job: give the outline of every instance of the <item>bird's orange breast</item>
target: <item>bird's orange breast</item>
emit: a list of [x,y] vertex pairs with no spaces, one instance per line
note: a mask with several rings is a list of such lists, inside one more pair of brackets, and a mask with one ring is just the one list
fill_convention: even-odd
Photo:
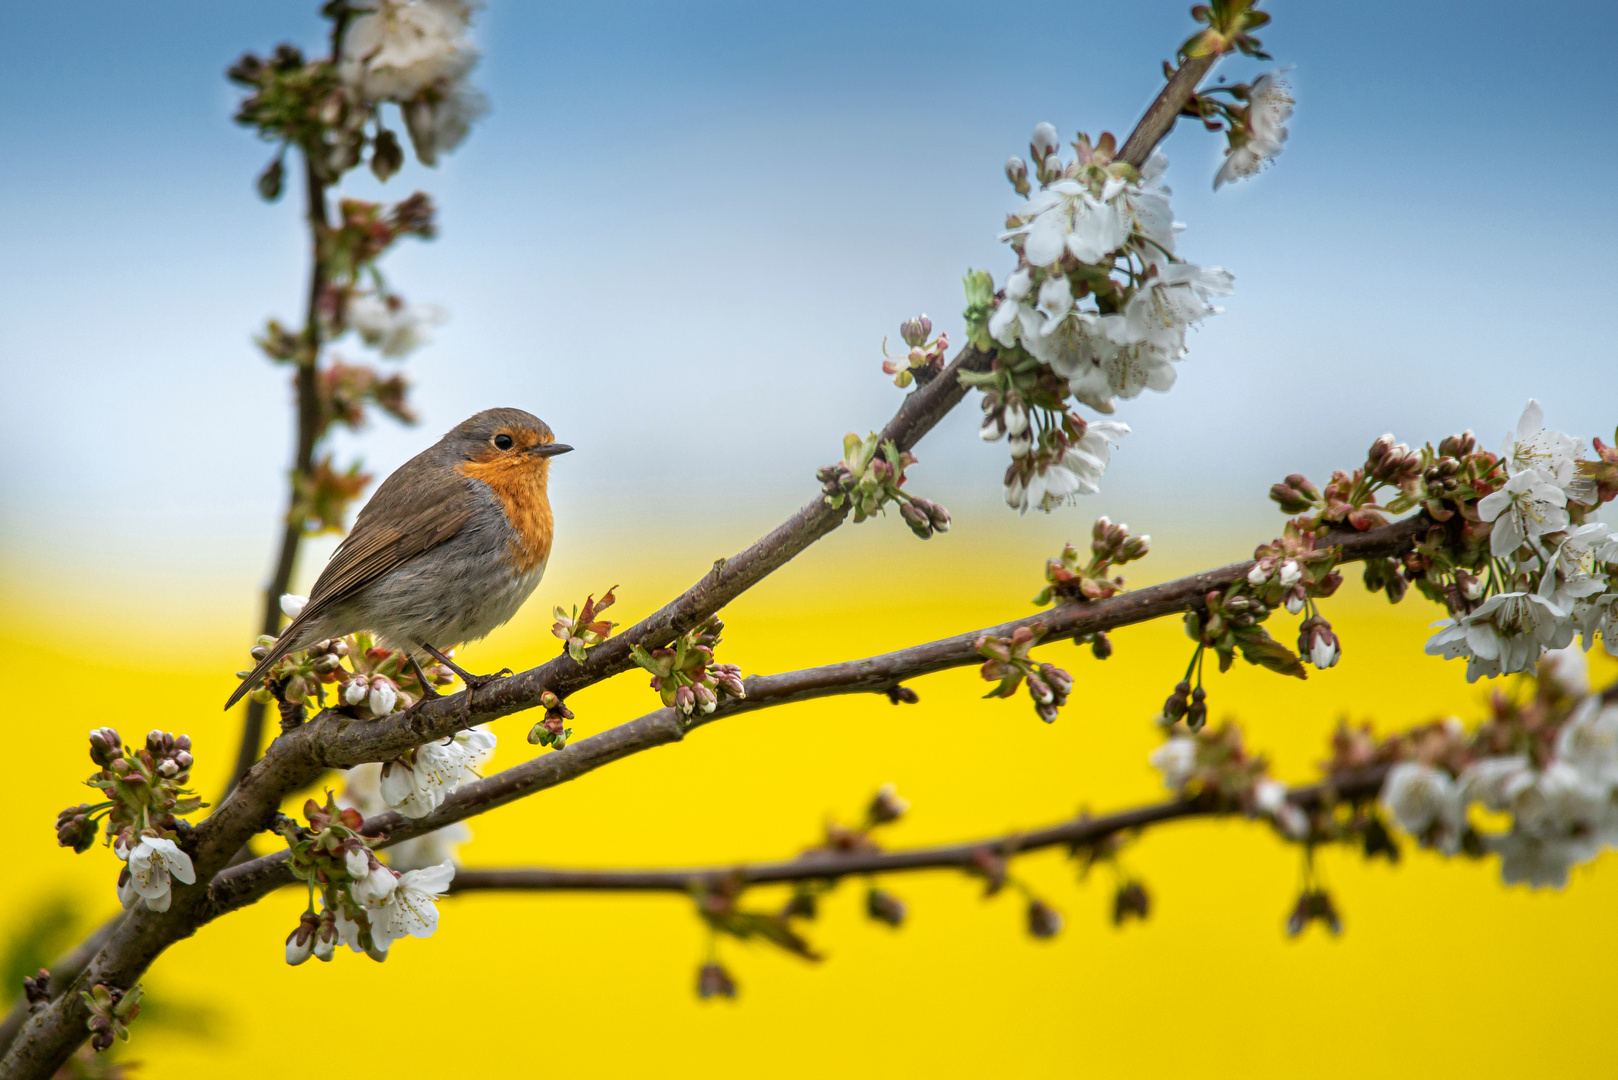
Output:
[[554,521],[547,494],[548,459],[500,456],[488,460],[464,462],[456,468],[464,475],[485,483],[501,502],[508,522],[515,532],[511,547],[512,564],[519,573],[528,573],[548,560],[553,538]]

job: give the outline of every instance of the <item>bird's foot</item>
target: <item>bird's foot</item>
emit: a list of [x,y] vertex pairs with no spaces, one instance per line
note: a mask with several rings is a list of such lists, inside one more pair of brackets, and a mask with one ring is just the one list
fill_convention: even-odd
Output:
[[466,709],[469,720],[472,710],[472,699],[476,691],[495,682],[504,677],[513,674],[512,670],[508,667],[493,673],[482,675],[474,675],[461,668],[441,652],[424,642],[420,642],[420,647],[430,654],[439,663],[443,665],[460,678],[466,687]]
[[407,657],[415,675],[422,689],[422,700],[433,700],[443,696],[433,687],[420,664],[411,653],[406,653]]

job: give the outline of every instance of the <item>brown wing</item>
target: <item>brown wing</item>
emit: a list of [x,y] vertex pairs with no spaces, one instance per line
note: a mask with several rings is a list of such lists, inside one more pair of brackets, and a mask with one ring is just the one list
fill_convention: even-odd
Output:
[[[316,581],[304,610],[282,631],[277,643],[296,641],[298,630],[391,570],[454,536],[470,518],[473,497],[460,473],[436,460],[435,447],[412,459],[386,479],[359,514],[350,533],[339,546]],[[270,652],[227,700],[227,709],[259,683],[285,652],[273,646]]]

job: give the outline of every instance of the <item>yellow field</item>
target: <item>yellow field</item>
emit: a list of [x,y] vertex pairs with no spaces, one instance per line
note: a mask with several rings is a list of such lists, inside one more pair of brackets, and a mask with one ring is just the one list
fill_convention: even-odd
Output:
[[[810,935],[829,958],[816,966],[764,948],[721,942],[721,955],[743,990],[739,1002],[698,1003],[691,989],[706,937],[680,897],[482,896],[448,900],[435,938],[400,943],[384,966],[344,952],[330,965],[285,966],[281,946],[304,901],[290,890],[208,928],[165,955],[146,981],[159,1015],[137,1022],[129,1050],[151,1076],[283,1077],[327,1066],[407,1076],[1124,1076],[1611,1075],[1609,982],[1618,944],[1618,877],[1609,860],[1580,870],[1562,895],[1501,887],[1494,862],[1447,861],[1409,847],[1399,868],[1330,850],[1320,860],[1347,926],[1338,940],[1315,928],[1293,941],[1281,929],[1296,894],[1299,856],[1258,823],[1227,822],[1166,825],[1125,850],[1125,865],[1152,889],[1152,920],[1117,931],[1108,920],[1112,881],[1105,872],[1082,884],[1059,851],[1020,859],[1015,871],[1067,916],[1066,931],[1049,943],[1029,940],[1015,891],[984,902],[979,885],[948,872],[894,877],[884,884],[911,904],[907,925],[894,932],[863,917],[861,883],[849,882],[827,902]],[[1154,800],[1164,794],[1145,758],[1157,739],[1150,719],[1184,666],[1189,646],[1176,621],[1119,631],[1106,664],[1066,642],[1044,652],[1074,673],[1080,688],[1056,725],[1041,724],[1025,698],[987,702],[972,670],[918,680],[921,705],[896,708],[877,697],[836,699],[746,715],[475,821],[470,865],[667,865],[784,856],[813,841],[825,814],[853,819],[878,783],[893,780],[914,807],[887,839],[905,845],[961,839]],[[201,790],[213,797],[234,747],[235,718],[218,712],[244,656],[251,592],[153,603],[131,595],[52,594],[54,569],[10,570],[0,638],[14,671],[34,674],[0,704],[11,741],[9,870],[0,923],[17,929],[51,896],[74,897],[86,924],[114,911],[115,858],[99,846],[81,857],[54,846],[54,811],[85,798],[85,729],[114,723],[130,738],[160,724],[193,735]],[[1026,614],[1063,529],[1084,538],[1089,518],[1075,513],[1019,528],[1009,515],[965,515],[955,532],[922,545],[894,521],[846,528],[730,609],[721,658],[758,673],[865,654]],[[1465,686],[1461,668],[1420,654],[1435,610],[1413,595],[1398,609],[1364,595],[1355,572],[1327,609],[1346,645],[1343,664],[1304,683],[1241,666],[1210,684],[1212,717],[1238,716],[1284,780],[1307,781],[1340,714],[1394,726],[1448,713],[1477,718],[1484,689]],[[463,654],[472,669],[529,666],[554,653],[548,608],[619,582],[619,621],[637,619],[752,536],[739,526],[669,543],[669,551],[591,552],[564,535],[548,579],[516,623]],[[1160,538],[1137,584],[1238,557],[1280,525],[1275,514],[1209,542]],[[656,698],[634,672],[573,698],[578,738],[651,709]],[[528,717],[501,721],[496,769],[526,758]],[[213,1033],[198,1038],[171,1026],[200,1006]]]

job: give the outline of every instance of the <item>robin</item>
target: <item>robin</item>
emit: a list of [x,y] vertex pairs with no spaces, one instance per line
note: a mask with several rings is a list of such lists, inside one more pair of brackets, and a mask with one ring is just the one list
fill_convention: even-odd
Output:
[[257,685],[282,657],[323,640],[369,630],[382,646],[407,653],[420,674],[419,655],[430,655],[451,667],[472,689],[494,677],[471,677],[448,661],[438,647],[482,638],[513,616],[541,581],[553,542],[553,516],[546,492],[550,458],[573,449],[556,441],[550,428],[535,416],[513,407],[482,411],[451,430],[439,442],[401,466],[379,486],[316,581],[307,602],[266,655],[229,698],[227,709]]

